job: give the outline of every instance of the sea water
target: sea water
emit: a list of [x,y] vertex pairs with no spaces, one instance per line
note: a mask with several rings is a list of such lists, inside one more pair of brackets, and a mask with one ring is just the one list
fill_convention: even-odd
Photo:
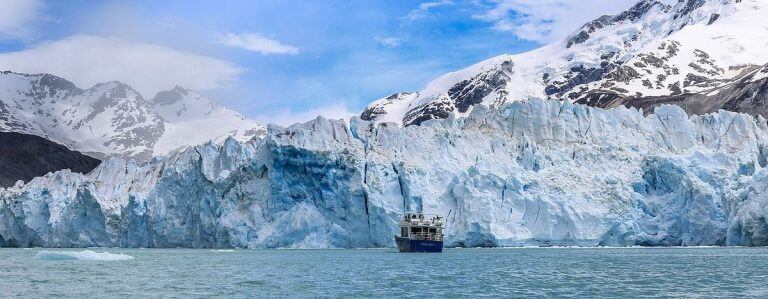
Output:
[[705,297],[768,296],[768,249],[762,248],[509,248],[487,249],[447,249],[442,253],[399,253],[394,249],[326,250],[220,250],[198,249],[90,249],[80,249],[0,249],[0,297],[305,297],[467,297],[494,296],[517,297],[654,297],[701,296]]

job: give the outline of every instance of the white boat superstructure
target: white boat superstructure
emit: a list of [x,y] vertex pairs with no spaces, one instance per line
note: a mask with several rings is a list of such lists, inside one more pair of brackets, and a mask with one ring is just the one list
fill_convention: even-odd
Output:
[[401,219],[399,223],[400,229],[400,235],[394,236],[400,252],[438,252],[442,251],[443,243],[443,218],[439,216],[420,213],[406,213]]

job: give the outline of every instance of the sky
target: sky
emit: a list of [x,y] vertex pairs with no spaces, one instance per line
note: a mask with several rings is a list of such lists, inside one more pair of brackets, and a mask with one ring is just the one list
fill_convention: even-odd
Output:
[[359,113],[369,102],[396,92],[419,90],[434,78],[501,54],[522,53],[562,39],[586,22],[604,14],[617,13],[631,6],[636,0],[354,0],[284,0],[222,1],[172,0],[101,1],[87,0],[50,1],[40,0],[0,0],[0,69],[26,73],[51,73],[72,81],[83,89],[102,82],[119,81],[129,84],[150,101],[157,92],[179,85],[193,90],[264,123],[292,124],[322,115],[329,118],[340,118]]

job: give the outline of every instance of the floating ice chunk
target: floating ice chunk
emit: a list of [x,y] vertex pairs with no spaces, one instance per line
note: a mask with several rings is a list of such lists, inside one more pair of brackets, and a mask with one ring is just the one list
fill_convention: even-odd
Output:
[[41,251],[36,254],[35,259],[40,260],[74,260],[97,261],[107,261],[130,260],[135,257],[123,254],[115,254],[107,252],[96,252],[88,250],[78,252],[70,251]]
[[213,249],[209,251],[213,252],[233,252],[236,250],[230,249]]

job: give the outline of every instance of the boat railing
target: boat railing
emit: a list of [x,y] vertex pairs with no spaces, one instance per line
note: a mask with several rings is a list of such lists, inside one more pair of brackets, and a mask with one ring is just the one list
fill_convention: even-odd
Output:
[[414,232],[416,233],[411,233],[411,239],[417,240],[438,241],[442,242],[443,240],[443,235],[441,234],[429,232]]
[[427,220],[414,220],[410,221],[405,221],[401,222],[401,226],[402,225],[426,226],[441,227],[443,226],[443,222],[441,221]]

